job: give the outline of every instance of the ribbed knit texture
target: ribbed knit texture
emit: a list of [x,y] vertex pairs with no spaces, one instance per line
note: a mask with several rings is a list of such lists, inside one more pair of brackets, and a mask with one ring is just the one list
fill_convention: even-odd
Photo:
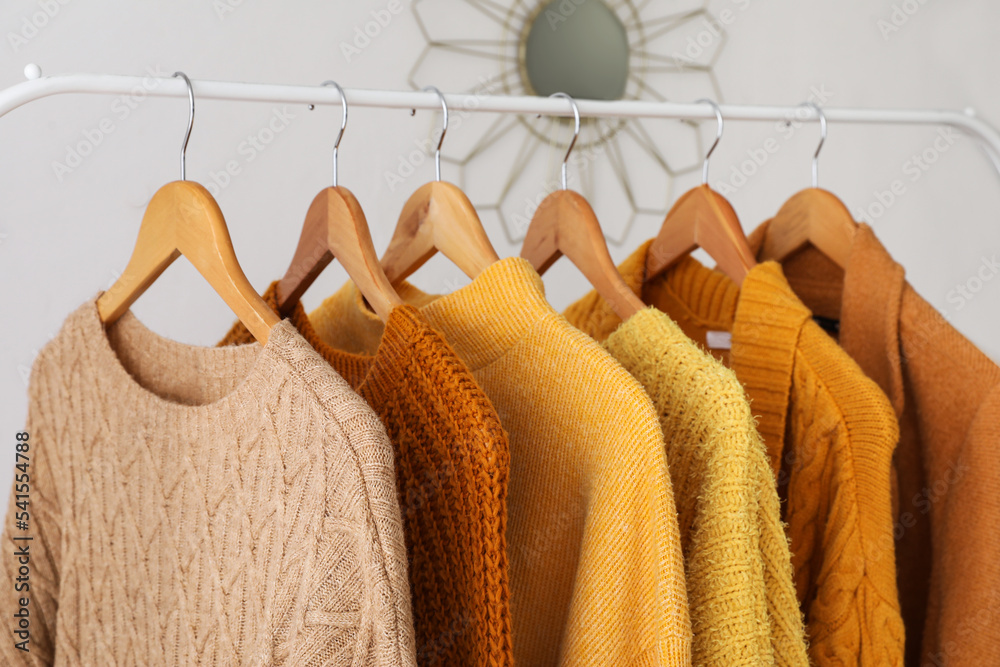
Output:
[[[510,437],[511,459],[507,532],[511,571],[511,605],[515,658],[519,665],[690,665],[690,630],[679,535],[662,434],[654,408],[639,383],[592,340],[568,324],[545,300],[541,279],[525,260],[510,257],[489,267],[469,285],[436,300],[405,283],[398,291],[405,300],[426,305],[420,310],[466,362],[496,408]],[[372,347],[381,335],[381,323],[362,303],[354,287],[346,287],[310,315],[319,335],[330,343],[349,330],[359,347]]]
[[[816,314],[840,321],[840,345],[888,395],[900,421],[901,437],[896,457],[899,491],[896,551],[900,597],[907,634],[907,665],[975,666],[1000,663],[1000,535],[1000,467],[995,463],[1000,446],[1000,368],[963,336],[905,281],[904,268],[894,261],[867,224],[859,224],[844,271],[810,245],[789,257],[783,268],[793,289]],[[765,222],[749,237],[755,250],[762,245],[769,227]],[[988,253],[981,266],[995,261],[997,255]]]
[[[693,664],[707,666],[808,665],[804,626],[794,587],[788,541],[781,519],[776,485],[745,394],[734,373],[696,346],[669,317],[651,307],[621,322],[609,305],[594,291],[566,310],[567,319],[601,340],[611,330],[603,346],[642,383],[656,405],[666,442],[668,461],[678,511],[693,632]],[[640,295],[644,265],[635,263],[621,268],[627,284]]]
[[4,534],[2,604],[7,621],[16,605],[12,536],[31,534],[31,653],[15,651],[10,634],[0,644],[3,665],[328,665],[413,666],[415,661],[401,518],[394,487],[391,446],[375,414],[285,321],[272,327],[268,343],[221,350],[188,346],[159,338],[128,313],[104,331],[93,299],[69,316],[59,334],[40,353],[31,372],[29,415],[31,470],[30,529],[19,531],[9,510]]
[[[462,362],[412,305],[397,306],[391,313],[374,356],[356,355],[332,348],[319,338],[300,303],[295,303],[289,320],[302,335],[373,408],[384,424],[395,449],[396,481],[404,522],[416,636],[417,661],[420,666],[459,665],[488,667],[513,664],[506,538],[506,500],[509,465],[508,441],[495,410]],[[221,344],[246,343],[253,339],[243,324],[237,322]],[[266,301],[276,310],[276,282],[263,294]]]
[[[732,350],[712,350],[714,356],[728,362],[745,388],[778,481],[779,495],[783,495],[797,594],[806,618],[810,660],[817,665],[902,665],[904,636],[896,587],[890,480],[891,461],[899,428],[886,396],[811,318],[811,314],[796,297],[775,262],[762,263],[750,271],[741,289],[720,272],[710,270],[687,256],[662,275],[642,286],[642,299],[670,316],[690,338],[705,346],[707,331],[732,331]],[[632,266],[645,266],[651,242],[646,242],[622,265],[623,274]]]

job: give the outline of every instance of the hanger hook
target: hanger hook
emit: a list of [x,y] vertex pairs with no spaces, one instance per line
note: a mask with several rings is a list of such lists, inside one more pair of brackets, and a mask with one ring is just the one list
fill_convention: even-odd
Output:
[[320,85],[325,86],[331,86],[335,87],[340,96],[342,107],[342,122],[333,149],[333,187],[338,187],[338,167],[339,147],[345,131],[348,117],[348,106],[345,93],[342,87],[336,82],[332,80],[327,80]]
[[438,95],[442,106],[443,118],[441,132],[438,143],[435,150],[435,172],[437,181],[441,180],[440,154],[444,138],[448,128],[449,120],[449,115],[447,103],[443,94],[436,86],[428,86],[422,89],[425,92],[433,92]]
[[574,135],[570,142],[563,160],[561,168],[561,182],[563,191],[567,189],[567,165],[571,153],[579,136],[581,124],[578,106],[574,99],[569,95],[563,92],[557,92],[549,96],[550,98],[555,97],[559,97],[567,99],[570,103],[574,114]]
[[813,157],[812,164],[812,188],[818,188],[818,157],[827,137],[827,121],[825,115],[820,106],[810,101],[801,104],[800,106],[814,109],[818,116],[820,124],[821,134],[821,138]]
[[173,77],[182,77],[186,84],[188,92],[189,102],[189,117],[186,131],[181,149],[180,158],[180,180],[186,180],[186,151],[192,130],[195,111],[195,103],[192,82],[185,73],[178,71],[173,74]]
[[708,185],[709,160],[714,151],[719,143],[723,133],[724,125],[724,121],[720,106],[712,100],[705,98],[697,99],[696,103],[706,103],[712,106],[717,119],[717,133],[714,141],[706,154],[703,165],[703,184]]

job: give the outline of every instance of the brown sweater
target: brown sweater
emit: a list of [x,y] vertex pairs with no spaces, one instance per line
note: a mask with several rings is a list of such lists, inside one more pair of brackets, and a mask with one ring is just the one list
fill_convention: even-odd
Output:
[[[1000,665],[1000,472],[996,460],[1000,447],[1000,368],[957,331],[905,281],[903,268],[892,259],[868,225],[860,224],[851,248],[845,272],[810,246],[785,261],[785,272],[795,292],[819,315],[840,321],[840,345],[888,395],[901,424],[901,437],[896,459],[900,504],[896,519],[898,583],[907,636],[907,663],[914,665]],[[755,249],[762,244],[769,226],[765,221],[750,237]]]
[[[403,514],[415,624],[418,665],[496,666],[513,664],[506,537],[506,500],[509,457],[508,440],[495,410],[463,363],[416,309],[406,305],[393,309],[374,355],[353,354],[333,348],[319,338],[300,303],[295,304],[290,320],[300,333],[372,407],[385,425],[395,451],[397,490]],[[245,327],[237,322],[222,344],[244,343],[253,339]],[[275,308],[275,282],[263,296]]]
[[[401,518],[393,487],[392,449],[378,418],[285,321],[273,326],[268,343],[221,349],[193,347],[166,340],[149,331],[129,313],[105,330],[93,299],[74,312],[34,362],[29,393],[30,520],[26,531],[17,525],[14,497],[4,531],[0,601],[7,628],[21,596],[30,597],[30,654],[16,649],[9,633],[0,644],[0,661],[5,665],[217,665],[228,664],[413,666],[415,661]],[[15,594],[14,538],[30,536],[30,591]]]

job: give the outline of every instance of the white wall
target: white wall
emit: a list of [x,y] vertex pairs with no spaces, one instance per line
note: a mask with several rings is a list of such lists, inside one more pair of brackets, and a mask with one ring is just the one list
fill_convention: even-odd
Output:
[[[0,283],[8,287],[0,354],[0,437],[10,440],[25,418],[27,372],[34,357],[72,309],[110,283],[127,260],[144,206],[157,187],[177,177],[177,151],[186,116],[186,103],[176,99],[146,99],[132,109],[106,96],[58,96],[25,106],[0,119]],[[45,72],[168,73],[181,69],[194,78],[308,84],[334,78],[346,87],[407,88],[407,73],[424,42],[407,7],[349,64],[337,47],[389,0],[315,2],[239,0],[116,3],[108,0],[6,0],[0,13],[0,87],[19,83],[25,63],[38,62]],[[977,0],[905,2],[913,13],[899,30],[883,36],[877,21],[890,20],[896,0],[847,0],[822,4],[788,0],[714,0],[711,10],[731,9],[735,18],[716,70],[726,102],[796,104],[819,88],[831,94],[824,104],[838,106],[975,108],[981,116],[1000,125],[1000,90],[996,85],[1000,4]],[[994,359],[1000,359],[1000,280],[989,281],[962,307],[948,293],[977,274],[984,260],[1000,254],[1000,179],[970,140],[960,139],[914,182],[903,164],[933,145],[937,130],[924,128],[833,126],[821,159],[821,185],[836,192],[853,211],[870,205],[896,179],[903,180],[907,191],[875,221],[875,229],[920,292]],[[231,160],[238,160],[242,171],[218,196],[245,272],[259,289],[280,275],[292,253],[308,202],[330,180],[330,152],[338,111],[202,101],[188,154],[188,177],[204,182]],[[390,193],[383,177],[430,127],[430,114],[355,109],[342,145],[341,177],[365,206],[377,247],[385,246],[400,206],[413,188],[432,175],[430,163],[404,187]],[[712,183],[727,179],[732,169],[770,137],[777,137],[782,148],[730,198],[748,230],[775,211],[789,195],[808,184],[810,156],[818,136],[815,125],[804,126],[786,140],[772,124],[730,123],[712,165]],[[159,333],[191,343],[212,344],[227,328],[233,316],[183,259],[175,264],[134,307],[138,315]],[[587,289],[574,267],[561,262],[545,277],[552,302],[559,309]],[[115,127],[73,172],[57,174],[52,165],[103,121]],[[240,143],[266,125],[274,113],[291,115],[287,128],[253,160],[240,151]],[[440,293],[465,282],[455,268],[436,260],[414,277],[420,286]],[[45,5],[59,10],[37,34],[15,47],[9,37]],[[310,308],[342,283],[345,275],[333,265],[304,298]],[[614,252],[620,259],[657,228],[645,222]],[[13,447],[1,449],[0,487],[8,488]],[[497,232],[493,240],[502,256],[517,253]],[[693,173],[675,185],[675,194],[698,182]]]

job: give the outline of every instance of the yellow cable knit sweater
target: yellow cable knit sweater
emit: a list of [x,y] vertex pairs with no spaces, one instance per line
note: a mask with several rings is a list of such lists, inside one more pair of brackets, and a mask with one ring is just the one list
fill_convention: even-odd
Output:
[[[693,632],[693,663],[706,666],[808,665],[804,627],[795,592],[788,542],[781,520],[776,485],[744,391],[733,372],[696,346],[669,317],[651,307],[622,322],[604,342],[604,347],[645,386],[659,412],[678,511]],[[567,320],[599,338],[616,318],[610,306],[594,291],[566,310]],[[626,281],[637,291],[642,279],[641,271],[626,274]]]
[[[817,665],[903,665],[904,632],[896,587],[890,467],[900,429],[887,397],[811,318],[811,313],[793,293],[777,264],[767,261],[751,270],[741,288],[719,272],[708,269],[687,256],[662,275],[641,286],[642,300],[669,315],[691,339],[705,346],[708,331],[731,331],[732,349],[712,352],[732,367],[749,396],[785,506],[797,595],[806,618],[810,660]],[[651,242],[645,243],[620,266],[623,275],[643,275]],[[619,323],[616,317],[589,325],[599,338],[609,335]]]
[[[436,300],[405,283],[398,291],[404,300],[423,306],[420,311],[464,360],[492,402],[509,434],[511,471],[509,480],[507,539],[509,551],[514,654],[517,664],[534,667],[553,665],[690,665],[691,634],[677,521],[662,434],[654,408],[639,383],[592,340],[568,324],[545,300],[541,279],[526,261],[510,257],[491,266],[467,286]],[[380,340],[383,325],[365,306],[351,284],[327,300],[309,316],[321,338],[333,346],[370,354]]]
[[[2,665],[247,665],[415,667],[414,640],[401,518],[394,486],[392,448],[376,415],[285,320],[272,327],[268,343],[219,349],[194,347],[163,339],[144,327],[129,312],[105,329],[92,299],[68,317],[59,334],[43,348],[32,368],[28,422],[30,483],[27,531],[18,526],[9,510],[3,538],[0,608],[8,630],[20,597],[30,598],[30,653],[17,650],[9,632],[0,643]],[[29,591],[14,592],[19,566],[12,544],[29,544]]]

